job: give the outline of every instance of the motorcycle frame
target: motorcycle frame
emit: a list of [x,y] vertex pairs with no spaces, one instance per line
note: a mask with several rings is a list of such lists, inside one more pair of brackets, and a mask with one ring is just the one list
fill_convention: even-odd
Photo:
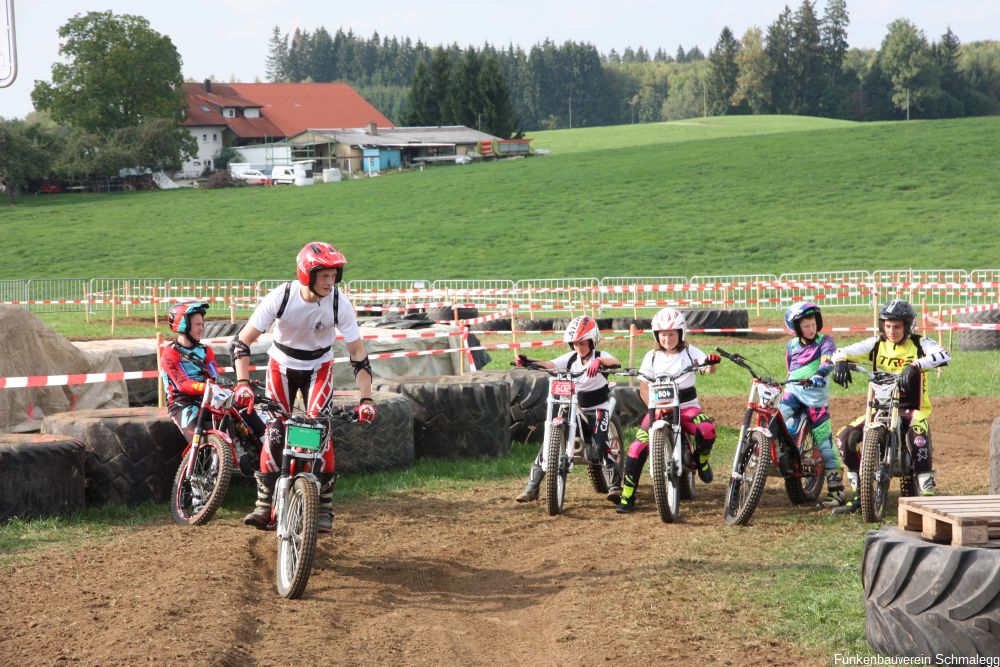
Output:
[[[885,427],[888,439],[886,451],[883,457],[883,464],[887,466],[894,477],[903,475],[900,449],[905,440],[901,431],[901,422],[899,404],[899,388],[898,377],[893,374],[892,389],[887,400],[879,401],[876,397],[877,389],[886,386],[888,382],[879,382],[879,376],[872,372],[869,376],[865,418],[864,433],[875,427]],[[910,454],[912,468],[912,451]]]
[[[760,432],[770,444],[770,451],[773,467],[782,473],[782,477],[803,477],[800,449],[802,442],[811,429],[808,421],[804,421],[793,438],[779,407],[780,399],[783,393],[781,386],[762,382],[755,376],[752,380],[738,441],[741,445],[750,432]],[[789,453],[792,467],[788,471],[782,470],[780,464],[779,445],[783,449],[780,454]],[[736,472],[741,454],[741,448],[737,447],[734,454],[732,478],[739,480],[742,476]],[[777,390],[768,398],[764,395],[768,392],[762,388]]]
[[[580,437],[582,444],[586,444],[585,434],[586,430],[583,420],[583,409],[579,405],[577,396],[578,377],[574,377],[567,371],[556,371],[549,377],[549,387],[546,399],[546,419],[541,452],[541,464],[544,469],[547,462],[546,456],[553,426],[558,426],[568,422],[568,427],[565,445],[566,449],[565,453],[568,463],[567,474],[572,470],[576,449],[577,437]],[[572,382],[573,390],[571,396],[554,396],[553,391],[553,383],[567,381]],[[612,396],[609,400],[609,417],[614,414],[616,406],[616,399]]]
[[[235,469],[239,471],[239,455],[236,442],[241,439],[233,437],[227,429],[226,423],[229,419],[235,428],[236,423],[242,424],[250,432],[249,427],[239,412],[233,405],[233,396],[229,397],[223,409],[219,410],[212,409],[210,404],[213,386],[222,386],[207,377],[204,382],[205,386],[196,419],[196,426],[190,441],[181,455],[183,460],[192,448],[196,454],[203,440],[210,434],[218,435],[228,445]],[[188,460],[185,474],[191,476],[196,456],[190,456]],[[211,418],[211,426],[206,428],[209,418]]]
[[[650,426],[648,430],[649,441],[651,442],[655,433],[667,427],[671,428],[672,442],[672,463],[675,469],[667,471],[668,476],[680,477],[684,453],[683,448],[687,449],[689,461],[694,462],[693,451],[689,437],[683,431],[681,423],[680,406],[680,390],[677,385],[676,379],[668,376],[661,376],[652,381],[647,380],[647,409],[650,420]],[[656,389],[668,388],[672,389],[673,398],[668,401],[656,401]],[[655,415],[658,410],[669,410],[671,414],[671,419],[656,419]],[[650,475],[654,463],[651,456],[648,462]]]

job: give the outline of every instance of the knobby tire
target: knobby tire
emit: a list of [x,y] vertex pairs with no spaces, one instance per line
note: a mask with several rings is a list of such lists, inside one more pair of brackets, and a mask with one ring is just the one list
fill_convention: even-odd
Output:
[[229,446],[218,434],[208,434],[198,449],[196,459],[190,476],[186,475],[187,464],[191,456],[196,456],[192,447],[180,463],[173,482],[171,498],[171,514],[174,521],[181,525],[203,525],[211,519],[221,505],[228,490],[233,472],[233,464]]
[[[884,427],[873,427],[865,432],[863,437],[860,468],[859,473],[860,497],[862,520],[871,523],[880,522],[884,516],[891,471],[882,471],[885,448],[888,444],[888,433]],[[876,477],[881,476],[881,481]]]
[[316,548],[319,508],[319,495],[315,484],[306,477],[297,477],[287,491],[288,497],[285,502],[286,523],[289,527],[290,539],[278,541],[278,551],[276,573],[276,584],[279,595],[284,598],[295,599],[301,597],[310,576]]
[[748,524],[759,501],[763,491],[771,464],[771,444],[768,438],[758,431],[749,431],[740,445],[741,452],[734,472],[743,475],[743,480],[730,479],[725,502],[725,519],[727,524],[743,526]]
[[676,518],[670,508],[667,472],[670,458],[667,453],[667,440],[666,433],[668,426],[656,431],[651,439],[649,456],[651,476],[655,503],[661,520],[665,523],[672,523]]
[[547,511],[549,516],[555,516],[561,513],[564,501],[566,480],[563,471],[562,461],[565,456],[565,438],[566,434],[565,427],[561,425],[551,427],[550,437],[546,454],[546,466],[545,470],[547,497]]

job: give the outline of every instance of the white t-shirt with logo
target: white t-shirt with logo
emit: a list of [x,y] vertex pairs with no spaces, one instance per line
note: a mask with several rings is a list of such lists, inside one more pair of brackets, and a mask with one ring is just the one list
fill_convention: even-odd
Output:
[[[692,365],[702,364],[706,359],[706,354],[693,345],[688,344],[686,348],[677,354],[670,354],[662,350],[656,349],[650,351],[646,354],[640,367],[640,371],[645,374],[654,377],[658,375],[667,374],[673,375]],[[696,376],[695,371],[690,371],[681,376],[676,383],[679,390],[687,389],[695,386]],[[680,407],[699,406],[698,397],[691,400],[682,402]]]
[[[592,357],[588,356],[587,360],[584,364],[575,352],[569,352],[551,360],[556,370],[565,371],[567,370],[572,373],[583,372],[585,373],[577,378],[577,392],[580,393],[602,389],[608,386],[608,380],[601,372],[593,377],[588,377],[585,372],[590,362]],[[593,407],[581,408],[586,410],[609,409],[611,399]],[[568,368],[567,365],[575,355],[577,357]],[[600,355],[599,350],[594,353]]]
[[[316,302],[307,302],[301,296],[298,283],[293,282],[282,317],[277,319],[277,313],[285,294],[285,285],[279,286],[267,294],[257,307],[249,320],[249,324],[262,333],[275,321],[274,341],[288,347],[306,352],[333,346],[338,329],[347,343],[360,339],[360,333],[354,309],[347,297],[341,291],[339,295],[337,322],[334,321],[334,291]],[[333,358],[333,350],[328,350],[323,356],[313,360],[295,359],[273,345],[268,352],[270,357],[285,367],[300,370],[312,370]]]

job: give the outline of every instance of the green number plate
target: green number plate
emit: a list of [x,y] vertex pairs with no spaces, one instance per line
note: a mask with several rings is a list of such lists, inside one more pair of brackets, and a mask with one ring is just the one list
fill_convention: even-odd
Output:
[[311,428],[290,424],[287,426],[286,439],[287,446],[313,451],[318,451],[321,446],[321,430],[317,428]]

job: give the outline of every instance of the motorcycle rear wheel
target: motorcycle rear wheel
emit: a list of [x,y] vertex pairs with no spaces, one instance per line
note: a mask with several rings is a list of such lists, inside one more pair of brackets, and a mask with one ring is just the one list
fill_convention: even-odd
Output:
[[[610,457],[618,468],[619,476],[623,473],[622,469],[624,457],[622,438],[622,430],[618,416],[613,416],[609,421],[608,446]],[[603,465],[599,464],[588,463],[588,473],[593,489],[600,494],[607,494],[613,481],[607,474]]]
[[[171,497],[171,515],[174,521],[181,525],[203,525],[211,519],[221,505],[228,490],[233,470],[233,465],[229,445],[218,435],[209,433],[198,448],[197,454],[192,447],[182,460],[174,478]],[[190,476],[186,474],[189,461],[192,456],[196,456]]]
[[296,599],[302,596],[310,575],[316,547],[319,510],[319,500],[318,491],[315,484],[307,478],[297,477],[289,487],[284,505],[285,524],[288,528],[288,536],[284,539],[279,537],[276,568],[276,584],[279,595],[283,598]]
[[[794,505],[809,505],[814,504],[819,500],[823,487],[825,469],[821,453],[810,428],[803,437],[799,449],[800,462],[803,467],[812,470],[811,474],[804,473],[802,477],[789,476],[784,478],[787,496]],[[808,429],[808,425],[801,427]]]

